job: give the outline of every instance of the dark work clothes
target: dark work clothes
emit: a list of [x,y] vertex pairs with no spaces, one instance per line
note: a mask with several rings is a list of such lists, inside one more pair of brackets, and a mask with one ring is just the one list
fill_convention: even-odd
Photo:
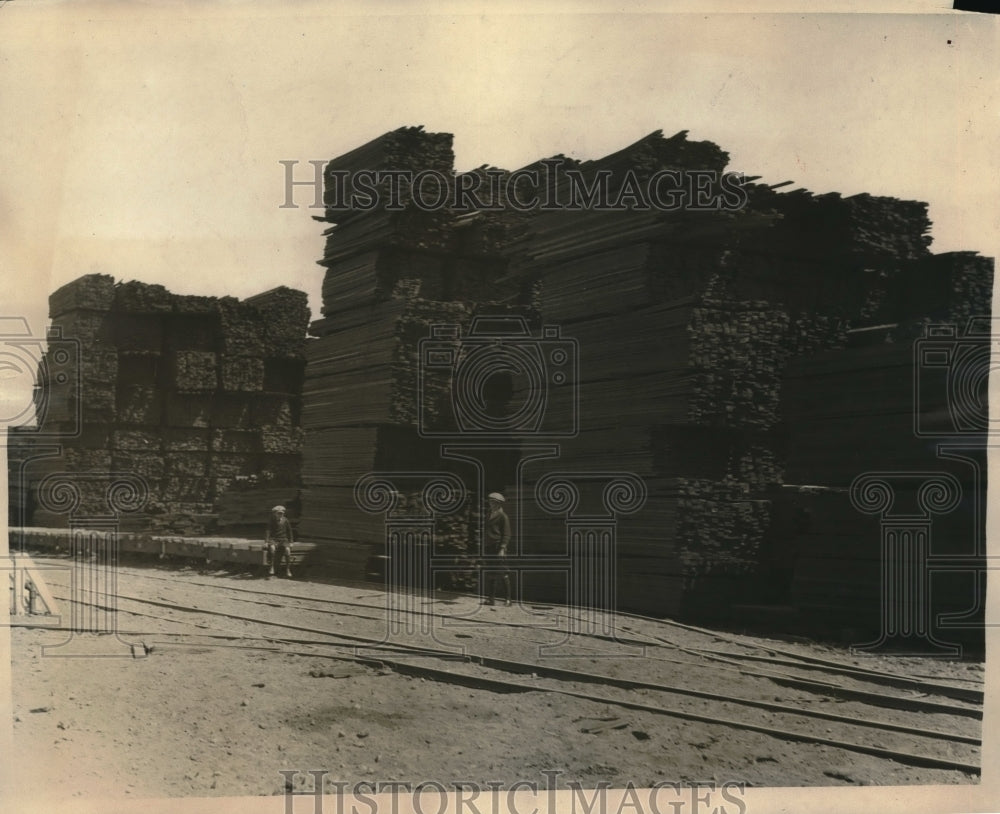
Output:
[[291,524],[283,514],[280,518],[272,514],[268,520],[265,539],[268,549],[271,554],[271,575],[276,569],[286,568],[286,574],[290,576],[291,554],[291,545],[293,541],[293,536]]
[[489,514],[486,524],[487,553],[497,553],[502,549],[506,550],[511,538],[511,525],[508,517],[501,508]]
[[486,522],[486,548],[485,553],[488,557],[502,555],[503,559],[488,563],[485,577],[488,599],[491,604],[496,594],[496,588],[497,582],[502,583],[504,590],[504,599],[509,603],[511,596],[510,571],[506,563],[507,548],[511,537],[511,525],[508,517],[502,509],[498,509],[489,513]]
[[266,542],[273,542],[277,544],[290,544],[293,540],[291,524],[286,517],[275,518],[273,514],[268,521],[266,536],[265,538]]

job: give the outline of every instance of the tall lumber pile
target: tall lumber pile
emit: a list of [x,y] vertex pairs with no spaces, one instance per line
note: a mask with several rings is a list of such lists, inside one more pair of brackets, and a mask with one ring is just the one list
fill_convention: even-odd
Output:
[[[717,249],[683,247],[673,255],[681,261],[673,266],[669,247],[645,245],[642,252],[660,262],[630,267],[654,281],[661,276],[677,284],[689,274],[686,290],[673,292],[673,300],[657,297],[652,286],[629,288],[629,273],[622,266],[594,264],[591,258],[557,267],[558,283],[551,288],[543,271],[539,310],[575,318],[562,324],[562,332],[580,343],[579,436],[562,441],[559,469],[634,472],[645,479],[649,496],[637,514],[618,520],[619,603],[631,609],[658,612],[690,611],[695,594],[706,595],[755,568],[757,549],[766,524],[766,504],[760,499],[764,490],[782,476],[767,435],[778,419],[778,383],[785,355],[781,340],[790,327],[786,313],[763,302],[718,300],[699,293],[699,276],[695,258],[701,258],[701,287],[723,258]],[[522,507],[524,549],[532,553],[546,551],[550,529],[530,501]],[[624,288],[644,292],[630,301],[605,294],[590,298],[590,281],[616,278]],[[582,296],[567,298],[562,285],[564,268],[571,269]],[[580,511],[599,511],[593,505]]]
[[[880,342],[797,360],[786,370],[784,403],[789,451],[785,482],[813,487],[784,490],[782,512],[797,511],[803,521],[785,550],[791,600],[816,624],[828,617],[845,626],[869,630],[878,628],[882,585],[881,516],[864,514],[852,503],[847,489],[857,476],[880,471],[897,494],[890,515],[921,514],[920,479],[903,477],[908,473],[946,473],[954,478],[961,495],[958,507],[946,513],[930,513],[931,555],[963,558],[968,570],[931,573],[931,615],[972,611],[985,550],[986,461],[992,260],[964,252],[929,256],[904,269],[889,313],[900,321],[882,325],[877,333]],[[967,637],[968,632],[935,629],[940,638],[950,641]],[[982,606],[968,620],[981,619]]]
[[[559,461],[530,470],[519,497],[523,550],[557,555],[566,534],[560,518],[549,519],[533,499],[532,488],[545,470],[633,472],[644,479],[648,493],[645,505],[635,514],[619,518],[617,529],[618,606],[657,614],[702,611],[711,596],[731,594],[738,579],[755,571],[768,515],[767,488],[781,481],[781,467],[771,432],[779,419],[780,377],[792,345],[803,340],[787,310],[752,291],[725,286],[742,233],[766,230],[773,213],[764,209],[739,212],[682,210],[676,211],[560,211],[537,216],[515,248],[515,273],[532,283],[544,322],[554,322],[579,344],[579,435],[561,441]],[[722,170],[729,156],[710,143],[687,141],[684,132],[668,139],[656,133],[610,157],[580,166],[583,173],[611,170],[609,188],[614,192],[628,172],[642,180],[661,170]],[[579,512],[600,513],[601,506],[584,506]]]
[[[856,476],[868,471],[953,470],[969,488],[970,467],[944,464],[934,457],[939,438],[915,436],[915,412],[927,436],[944,430],[949,420],[945,404],[914,403],[914,344],[933,323],[951,323],[961,335],[969,316],[991,314],[993,261],[970,252],[930,254],[926,204],[866,195],[843,198],[837,195],[814,196],[804,191],[782,194],[753,185],[749,205],[769,207],[780,216],[769,230],[744,234],[716,284],[725,290],[762,297],[788,311],[796,336],[789,347],[789,364],[780,386],[780,418],[777,449],[786,459],[783,488],[770,490],[774,503],[759,562],[761,591],[754,601],[792,602],[815,625],[825,620],[835,625],[876,627],[879,618],[878,521],[858,515],[845,491]],[[971,589],[954,574],[938,576],[938,611],[971,601]],[[923,369],[924,390],[941,398],[946,391],[943,370]],[[943,521],[940,551],[957,542],[958,513]],[[977,535],[975,520],[965,514],[965,541]],[[814,504],[823,505],[822,522],[812,518]],[[983,439],[971,434],[970,447],[982,447]],[[822,341],[823,326],[832,331],[831,341]]]
[[[861,307],[851,320],[845,348],[794,359],[783,380],[784,447],[788,452],[784,489],[776,494],[773,522],[762,559],[762,574],[778,575],[773,589],[777,598],[791,601],[814,626],[826,623],[866,630],[878,629],[881,610],[881,518],[862,514],[851,502],[847,489],[856,477],[868,472],[947,472],[957,478],[964,494],[959,509],[933,519],[932,554],[969,556],[970,570],[933,575],[933,614],[970,610],[975,603],[977,542],[983,540],[985,515],[976,511],[986,497],[985,438],[993,261],[970,252],[929,253],[919,233],[927,218],[916,204],[861,197],[844,202],[855,207],[855,222],[867,215],[867,224],[837,257],[826,247],[831,275],[840,270],[847,278],[841,287]],[[917,483],[904,480],[894,485],[900,490],[893,512],[917,512]],[[941,443],[964,444],[969,463],[937,455]],[[843,307],[829,292],[821,302],[831,314],[830,303]],[[922,357],[921,346],[932,349],[931,365]],[[792,529],[783,529],[783,519],[797,517]],[[964,425],[963,435],[955,435],[956,421]],[[953,629],[942,636],[950,641],[958,635]],[[944,337],[934,325],[945,325]]]
[[[420,429],[445,429],[453,419],[449,405],[451,373],[447,367],[425,370],[421,379],[420,341],[431,338],[433,325],[451,325],[464,332],[476,308],[503,298],[496,285],[507,263],[490,250],[499,222],[481,224],[474,213],[456,213],[446,208],[428,210],[415,204],[407,178],[400,183],[399,212],[336,206],[341,173],[388,170],[433,171],[451,179],[453,159],[450,134],[425,133],[421,128],[401,128],[329,162],[326,169],[326,248],[319,264],[324,267],[322,318],[312,323],[303,391],[303,515],[301,534],[326,543],[326,560],[348,575],[359,577],[373,552],[380,552],[386,536],[385,515],[365,513],[354,498],[354,484],[368,472],[451,471],[456,464],[440,460],[438,441],[421,437]],[[470,555],[470,503],[464,509],[437,520],[437,552],[463,563]],[[396,512],[419,510],[417,494],[403,489],[403,503]],[[458,347],[458,338],[442,339],[443,346]],[[383,186],[378,190],[387,202],[389,190]]]
[[[580,342],[580,436],[562,442],[560,463],[635,472],[645,479],[649,495],[645,509],[618,522],[619,605],[654,612],[706,612],[705,603],[725,606],[718,598],[762,601],[762,581],[777,560],[772,500],[783,483],[837,483],[849,449],[891,467],[926,463],[907,437],[912,421],[900,413],[861,425],[849,419],[822,429],[800,422],[790,434],[784,422],[800,418],[803,397],[832,410],[835,405],[866,405],[865,386],[877,383],[885,392],[879,411],[910,409],[911,385],[883,371],[851,370],[852,384],[842,396],[829,390],[786,391],[788,365],[827,350],[831,359],[842,359],[850,344],[910,339],[931,319],[961,320],[971,314],[989,314],[993,263],[968,252],[930,255],[926,204],[883,197],[777,193],[765,186],[749,184],[749,203],[739,217],[722,214],[697,220],[702,213],[558,212],[537,217],[518,249],[519,270],[534,280],[541,314]],[[525,547],[532,551],[553,551],[561,531],[532,504],[530,487],[521,492]],[[814,462],[807,479],[803,464]],[[800,590],[795,601],[809,603]]]
[[[540,378],[511,377],[508,407],[540,397],[546,414],[540,430],[511,431],[512,447],[545,440],[559,443],[560,458],[529,464],[516,484],[513,463],[494,461],[488,490],[505,488],[520,532],[517,552],[558,556],[565,553],[566,520],[541,511],[534,489],[547,472],[633,472],[645,480],[646,506],[617,522],[619,607],[658,613],[705,613],[738,598],[753,599],[790,527],[781,486],[805,477],[802,435],[789,431],[810,397],[795,390],[796,364],[817,354],[850,354],[856,346],[915,338],[926,321],[988,313],[993,266],[970,252],[930,255],[926,204],[864,194],[847,197],[745,183],[743,207],[614,208],[565,205],[582,187],[546,175],[555,164],[579,173],[587,189],[601,189],[605,201],[634,200],[635,189],[670,170],[679,194],[689,173],[716,172],[699,194],[720,195],[728,155],[714,144],[656,132],[601,160],[582,162],[560,156],[531,165],[542,181],[486,166],[453,177],[456,188],[497,192],[508,206],[479,208],[465,201],[431,211],[415,206],[404,182],[397,212],[332,205],[337,173],[385,169],[451,171],[450,137],[404,127],[335,160],[328,167],[323,317],[313,324],[305,387],[305,528],[337,549],[346,566],[358,567],[368,547],[382,544],[386,518],[358,511],[351,487],[367,471],[455,471],[470,483],[467,470],[440,455],[440,445],[420,430],[456,431],[451,378],[439,368],[420,380],[418,347],[438,324],[457,326],[455,334],[434,340],[457,354],[466,345],[473,316],[500,312],[526,315],[538,341]],[[552,352],[571,343],[578,365],[569,386],[554,387]],[[477,512],[471,507],[453,523],[453,552],[468,555]],[[873,426],[852,436],[876,458],[880,447],[904,449]],[[563,202],[550,211],[509,206],[534,195]],[[816,467],[829,469],[826,482],[843,466],[815,451]]]
[[[65,513],[50,513],[40,506],[37,488],[47,474],[66,472],[84,495],[80,513],[107,513],[104,496],[109,473],[132,473],[146,479],[151,495],[141,516],[122,516],[122,522],[136,529],[189,534],[259,532],[273,502],[296,503],[302,442],[300,393],[309,314],[304,293],[281,287],[245,300],[175,295],[160,286],[134,282],[117,283],[108,275],[86,275],[60,288],[50,296],[50,319],[64,341],[51,343],[40,368],[38,430],[58,435],[63,453],[27,462],[19,496],[34,525],[61,527],[69,521]],[[64,345],[79,354],[80,388],[71,379],[62,384],[52,373],[59,370],[57,355]],[[28,428],[16,435],[29,456],[32,433]]]

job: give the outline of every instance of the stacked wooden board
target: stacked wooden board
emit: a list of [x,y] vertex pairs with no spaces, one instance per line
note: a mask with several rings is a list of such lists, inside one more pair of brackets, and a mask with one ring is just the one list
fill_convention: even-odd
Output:
[[[329,163],[326,170],[326,220],[335,224],[326,231],[322,317],[312,324],[303,391],[303,536],[326,543],[326,559],[347,576],[362,576],[370,558],[384,552],[387,514],[366,512],[355,497],[354,486],[364,474],[451,471],[455,464],[441,460],[438,440],[423,437],[426,431],[442,430],[454,422],[450,404],[451,368],[422,366],[421,343],[434,339],[435,326],[448,326],[453,334],[434,340],[437,350],[455,349],[477,306],[502,299],[496,284],[507,268],[505,259],[489,252],[489,237],[497,227],[442,207],[429,212],[415,204],[407,178],[400,183],[397,212],[334,205],[345,177],[360,171],[432,171],[441,178],[452,179],[451,135],[424,132],[421,128],[405,128],[389,133]],[[471,534],[467,507],[437,519],[436,547],[459,563],[468,558]],[[403,504],[396,512],[418,512],[420,484],[398,482]],[[388,187],[378,189],[388,201]]]
[[[763,576],[778,574],[776,595],[796,605],[811,628],[857,637],[880,628],[885,579],[891,564],[883,561],[882,528],[908,514],[921,516],[919,473],[942,473],[953,478],[961,497],[958,506],[945,514],[929,512],[930,555],[954,559],[950,568],[927,571],[932,595],[928,614],[934,635],[945,641],[973,642],[978,636],[985,527],[987,427],[993,261],[968,251],[924,256],[906,262],[884,260],[883,268],[896,267],[879,277],[882,294],[879,305],[869,313],[871,325],[849,331],[847,348],[796,359],[788,367],[783,385],[784,445],[788,452],[784,487],[776,497],[773,521],[761,567]],[[887,514],[863,514],[848,492],[852,483],[865,473],[879,473],[897,495]],[[969,614],[964,628],[936,626],[940,614]],[[790,528],[782,520],[795,516]]]
[[[774,563],[768,506],[781,482],[834,483],[843,470],[845,450],[861,449],[868,460],[920,467],[929,442],[914,445],[906,415],[858,426],[849,419],[817,436],[812,427],[791,435],[776,431],[801,394],[786,395],[782,377],[788,363],[828,349],[837,360],[851,342],[911,339],[930,318],[963,322],[971,314],[989,314],[993,263],[972,253],[929,255],[925,204],[869,196],[813,196],[803,191],[784,196],[751,184],[750,211],[705,246],[697,228],[652,230],[649,216],[591,213],[576,217],[580,232],[574,240],[569,212],[543,217],[532,225],[537,243],[522,247],[521,267],[540,281],[539,309],[545,319],[558,315],[565,333],[580,340],[580,436],[562,443],[560,466],[570,462],[635,472],[647,479],[648,508],[619,522],[619,606],[657,611],[705,613],[696,585],[714,587],[701,596],[761,602],[759,584],[726,582],[733,572],[762,578]],[[665,455],[654,455],[656,433],[666,430],[683,436],[700,427],[712,428],[696,449],[678,450],[668,472],[663,470]],[[884,409],[912,408],[913,383],[878,372]],[[522,509],[527,547],[549,547],[558,531],[528,505]],[[815,396],[816,404],[864,404],[865,376],[855,370],[853,386]],[[797,467],[812,459],[827,479],[801,481],[802,471],[783,472],[786,454],[793,448]],[[696,476],[728,446],[730,471],[718,471],[707,479]],[[941,429],[942,416],[932,408],[922,419],[927,432]],[[943,392],[945,383],[926,370],[925,383]],[[779,216],[763,229],[752,213]],[[642,523],[643,514],[658,518],[659,532]],[[687,478],[678,482],[658,479],[667,474]],[[869,618],[877,603],[864,608]]]
[[[107,513],[104,495],[111,473],[130,473],[146,480],[150,496],[142,515],[122,517],[122,522],[134,528],[192,534],[258,532],[273,502],[296,504],[301,454],[300,397],[309,314],[304,293],[281,287],[246,300],[173,295],[161,286],[135,282],[117,283],[107,275],[86,275],[54,292],[50,299],[50,317],[60,339],[52,340],[39,371],[38,428],[16,434],[23,447],[39,432],[62,446],[62,453],[27,462],[18,478],[19,499],[35,525],[61,527],[70,521],[64,512],[47,512],[38,500],[37,487],[46,475],[64,471],[86,497],[76,513]],[[77,360],[81,377],[60,375],[73,366],[60,361],[65,350]]]
[[[537,217],[517,247],[515,271],[536,285],[538,309],[545,322],[558,322],[564,335],[579,343],[579,435],[560,442],[560,458],[547,469],[633,472],[646,481],[647,503],[635,514],[618,518],[617,563],[618,607],[650,612],[682,613],[727,608],[711,597],[733,597],[739,579],[755,573],[768,515],[767,491],[782,478],[779,446],[772,430],[780,418],[780,379],[789,355],[805,345],[827,347],[842,338],[837,324],[821,319],[818,325],[790,312],[785,303],[766,298],[767,288],[734,287],[735,263],[748,232],[750,242],[771,223],[773,213],[765,208],[746,212],[558,212]],[[655,148],[656,134],[611,158],[612,173],[630,170],[642,176],[661,170],[723,169],[726,156],[711,144],[691,150],[691,165],[682,151]],[[528,553],[553,553],[562,541],[560,531],[534,503],[530,479],[520,488],[523,544]],[[579,511],[601,512],[597,505]]]
[[[603,159],[583,163],[560,156],[531,164],[541,181],[485,166],[455,175],[450,135],[402,127],[334,160],[326,167],[323,311],[303,352],[301,295],[271,293],[243,302],[171,295],[163,289],[91,276],[53,294],[53,323],[85,340],[84,383],[75,389],[43,387],[47,421],[70,422],[78,406],[85,414],[85,436],[66,453],[76,467],[128,466],[157,483],[160,517],[204,517],[230,529],[260,502],[291,502],[282,490],[303,484],[301,535],[321,543],[344,576],[361,576],[371,554],[384,553],[387,523],[426,515],[413,473],[449,472],[466,485],[467,499],[454,513],[434,517],[437,554],[453,560],[463,585],[476,552],[483,491],[504,490],[518,531],[515,553],[566,560],[567,516],[542,511],[536,492],[546,475],[562,470],[583,481],[599,473],[634,473],[646,486],[643,507],[616,518],[617,607],[653,613],[724,615],[732,601],[793,600],[804,612],[867,619],[877,607],[870,535],[875,519],[850,511],[846,488],[860,470],[945,468],[978,500],[972,465],[937,458],[936,442],[956,424],[982,426],[986,379],[978,367],[960,383],[965,401],[953,411],[951,361],[981,359],[991,305],[993,262],[970,251],[931,255],[926,204],[886,197],[788,192],[748,181],[742,206],[617,209],[588,205],[529,211],[508,204],[537,195],[567,202],[569,168],[588,184],[604,178],[609,201],[663,173],[721,173],[729,157],[714,144],[655,133]],[[486,477],[441,445],[476,444],[481,435],[455,395],[459,361],[491,343],[518,360],[499,383],[482,376],[482,416],[509,416],[518,405],[536,405],[530,418],[493,438],[506,444],[479,453]],[[497,182],[504,209],[448,198],[442,207],[420,206],[406,179],[427,171],[453,190]],[[397,475],[400,504],[390,515],[364,511],[354,491],[357,480],[371,471]],[[398,188],[379,181],[374,208],[344,195],[349,177],[384,170],[405,172]],[[521,317],[528,333],[510,341],[474,332],[495,316]],[[959,555],[961,510],[940,526],[941,552]],[[537,598],[566,600],[568,575],[532,584]],[[939,346],[920,371],[921,394],[914,405],[913,358],[931,338]],[[601,514],[604,496],[589,482],[577,512]],[[557,443],[559,456],[533,461],[515,477],[517,459]],[[949,576],[944,594],[955,607],[967,589]],[[851,581],[853,566],[865,573],[852,594],[836,588]],[[965,434],[972,457],[982,453],[983,435]],[[959,326],[946,336],[926,332],[937,321]],[[550,187],[546,174],[558,165],[565,174]],[[792,594],[771,589],[784,579]],[[719,193],[718,176],[703,192]]]
[[[780,512],[798,511],[803,523],[781,546],[790,599],[815,626],[828,619],[845,628],[868,631],[879,628],[884,576],[893,565],[882,557],[882,530],[912,518],[927,518],[930,555],[953,560],[946,569],[929,566],[930,620],[944,613],[970,613],[967,630],[931,628],[943,641],[967,640],[984,610],[975,600],[984,571],[987,476],[986,464],[988,413],[985,388],[989,366],[990,338],[987,333],[957,331],[951,336],[911,339],[912,328],[903,325],[893,342],[821,354],[791,364],[786,373],[784,406],[787,422],[787,484],[780,498]],[[850,486],[867,473],[892,489],[892,503],[869,515],[859,500],[851,498]],[[920,491],[938,475],[947,479],[942,493]],[[945,510],[935,503],[935,496],[954,492],[957,502]],[[965,377],[968,387],[955,384]]]
[[[682,613],[702,609],[702,596],[733,593],[732,580],[756,570],[758,548],[768,520],[763,492],[782,477],[769,432],[778,420],[780,383],[791,325],[786,311],[763,302],[714,299],[705,293],[726,258],[721,248],[680,242],[668,234],[661,243],[644,242],[606,251],[600,256],[554,262],[551,270],[534,268],[540,280],[539,311],[561,317],[561,333],[576,342],[579,355],[579,435],[560,441],[560,459],[546,468],[635,473],[644,479],[649,496],[638,513],[620,518],[617,529],[618,606],[639,611]],[[522,485],[522,542],[526,554],[551,553],[564,535],[534,504],[529,483]],[[587,506],[579,511],[601,512],[600,506]],[[553,398],[551,409],[565,406]]]
[[[511,404],[540,398],[546,419],[510,433],[509,444],[559,443],[559,458],[526,466],[520,480],[491,481],[491,488],[506,487],[521,554],[555,556],[565,552],[566,519],[541,511],[534,488],[553,470],[636,473],[648,487],[645,506],[618,520],[618,607],[651,612],[696,612],[752,596],[773,555],[772,504],[791,477],[784,471],[799,437],[784,431],[790,414],[799,409],[795,387],[786,395],[789,365],[819,353],[849,353],[849,345],[899,339],[920,329],[922,320],[988,312],[993,265],[972,253],[930,255],[926,204],[885,197],[779,192],[763,184],[747,183],[744,207],[612,210],[589,206],[524,211],[518,207],[418,211],[404,192],[402,211],[373,213],[329,208],[322,320],[315,322],[304,395],[306,522],[311,534],[342,547],[363,543],[346,561],[361,562],[363,545],[381,545],[386,517],[359,513],[350,487],[366,471],[454,470],[472,486],[468,473],[443,458],[428,429],[468,441],[454,424],[453,380],[420,375],[419,346],[439,323],[456,327],[439,349],[460,353],[473,315],[506,310],[528,316],[540,376],[511,377]],[[573,169],[587,185],[604,175],[609,198],[664,171],[722,173],[729,157],[715,145],[657,132],[603,159],[582,163],[560,156],[535,163],[541,183],[520,172],[516,191],[506,184],[513,174],[485,166],[454,178],[459,187],[495,185],[505,196],[565,199],[572,191],[564,175],[547,187],[552,168]],[[329,164],[335,170],[426,169],[450,172],[449,139],[409,128],[389,134]],[[555,387],[550,355],[557,346],[575,356],[572,380]]]

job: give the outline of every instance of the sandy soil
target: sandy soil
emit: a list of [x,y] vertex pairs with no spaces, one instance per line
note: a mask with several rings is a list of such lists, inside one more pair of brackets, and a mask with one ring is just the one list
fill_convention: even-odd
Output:
[[[650,786],[663,781],[731,781],[756,786],[975,783],[978,777],[958,771],[909,766],[824,745],[787,742],[771,736],[542,691],[501,692],[433,680],[351,660],[351,650],[287,639],[321,640],[325,637],[231,618],[243,616],[347,635],[376,637],[385,632],[384,596],[374,587],[257,579],[255,575],[151,566],[120,568],[118,622],[123,638],[151,651],[142,658],[63,658],[42,654],[42,647],[64,641],[65,631],[19,628],[12,631],[18,777],[57,796],[205,797],[282,794],[287,780],[281,770],[326,771],[331,781],[478,783],[546,782],[545,772],[558,772],[557,784]],[[552,629],[552,611],[514,607],[481,608],[471,596],[437,602],[434,609],[466,621],[434,630],[438,644],[496,657],[774,701],[787,706],[857,714],[864,708],[851,700],[823,698],[732,667],[724,655],[777,648],[970,687],[982,686],[981,663],[882,657],[858,659],[828,646],[709,633],[620,617],[621,636],[635,637],[631,642],[571,641],[555,657],[541,658],[538,649],[566,638]],[[637,690],[613,692],[633,700],[779,725],[781,714]],[[601,695],[602,686],[506,674],[503,678]],[[435,665],[476,678],[500,678],[499,672],[472,663],[435,661]],[[933,726],[979,736],[979,720],[943,715]],[[843,734],[833,722],[805,721],[815,734],[833,738]],[[873,732],[872,743],[903,749],[906,736]],[[232,617],[186,613],[164,606],[176,604],[209,609]],[[881,720],[915,721],[912,713],[879,709]],[[373,609],[309,603],[305,598],[355,602]],[[291,780],[297,789],[311,787],[312,778],[302,773]],[[152,599],[161,606],[141,605],[128,597]],[[632,641],[661,642],[640,651]],[[952,745],[940,741],[940,755],[949,755]],[[227,588],[267,592],[264,597]],[[484,625],[484,618],[513,625]],[[712,648],[715,660],[698,652]]]

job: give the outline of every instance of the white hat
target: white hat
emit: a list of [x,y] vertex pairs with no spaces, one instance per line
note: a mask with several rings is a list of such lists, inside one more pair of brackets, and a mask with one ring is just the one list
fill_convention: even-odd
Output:
[[497,492],[492,492],[487,497],[488,500],[494,500],[504,504],[505,500],[503,495]]
[[286,510],[284,506],[280,505],[277,505],[272,508],[272,512],[280,512],[284,513]]

